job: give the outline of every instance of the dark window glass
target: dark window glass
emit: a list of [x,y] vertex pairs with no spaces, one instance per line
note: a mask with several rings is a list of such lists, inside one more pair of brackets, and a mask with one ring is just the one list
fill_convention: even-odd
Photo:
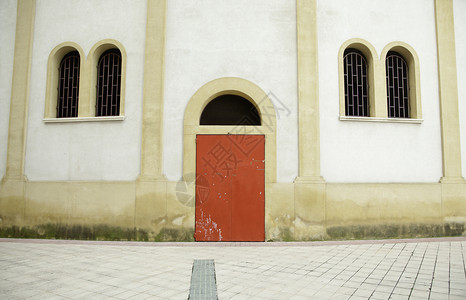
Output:
[[62,60],[60,64],[59,71],[58,93],[57,104],[57,118],[77,117],[78,113],[79,84],[80,66],[80,57],[78,51],[74,51],[67,54]]
[[368,117],[369,115],[368,82],[368,73],[366,60],[363,54],[359,51],[355,49],[350,48],[344,51],[344,75],[345,97],[345,112],[346,116],[363,116]]
[[200,125],[241,125],[248,126],[261,125],[261,120],[258,112],[254,105],[249,101],[242,97],[234,95],[222,95],[209,102],[202,112],[200,120]]
[[388,52],[386,59],[386,74],[387,98],[388,116],[394,118],[410,118],[409,97],[408,67],[404,58],[399,54],[395,52]]
[[119,50],[115,49],[111,49],[103,53],[100,58],[98,63],[97,70],[96,112],[96,116],[118,116],[120,113],[120,102],[121,80],[121,54]]

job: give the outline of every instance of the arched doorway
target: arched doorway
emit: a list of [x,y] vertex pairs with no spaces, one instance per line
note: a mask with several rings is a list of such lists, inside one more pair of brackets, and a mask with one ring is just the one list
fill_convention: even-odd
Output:
[[[264,172],[265,168],[264,135],[252,134],[198,134],[196,138],[196,187],[195,238],[199,241],[264,241],[264,211],[265,185]],[[200,126],[260,126],[261,120],[257,110],[253,104],[243,97],[236,95],[225,94],[210,101],[201,113]]]
[[238,78],[221,78],[210,82],[199,89],[189,102],[185,112],[184,133],[184,174],[196,173],[195,240],[200,241],[265,241],[265,202],[267,197],[266,182],[275,182],[276,166],[275,111],[269,98],[261,89],[249,81]]

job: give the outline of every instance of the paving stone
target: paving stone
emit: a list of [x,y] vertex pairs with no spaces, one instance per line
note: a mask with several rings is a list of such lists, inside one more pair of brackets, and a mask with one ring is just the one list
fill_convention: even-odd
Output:
[[466,298],[466,291],[461,289],[453,289],[452,287],[449,291],[449,294],[452,295],[458,296],[462,296]]
[[460,296],[454,295],[449,295],[449,298],[447,299],[452,300],[464,300],[465,298],[465,296],[464,295]]
[[354,294],[353,295],[353,296],[357,296],[366,297],[367,300],[372,294],[374,290],[369,290],[359,289],[357,290],[356,290]]
[[[324,299],[367,299],[374,293],[374,298],[383,297],[394,287],[391,297],[395,299],[406,299],[413,288],[412,298],[435,299],[466,299],[466,281],[463,269],[466,245],[466,238],[454,238],[425,241],[415,240],[398,242],[386,241],[364,241],[364,245],[347,242],[335,245],[330,243],[252,243],[247,246],[236,244],[204,244],[187,243],[175,244],[137,243],[32,241],[0,240],[0,299],[48,299],[54,297],[63,298],[65,294],[74,299],[115,299],[122,298],[185,299],[189,296],[193,259],[215,259],[219,299],[228,299],[235,297],[239,299],[287,299],[293,297],[318,299],[317,295]],[[22,297],[15,293],[34,289],[34,295],[26,294]]]

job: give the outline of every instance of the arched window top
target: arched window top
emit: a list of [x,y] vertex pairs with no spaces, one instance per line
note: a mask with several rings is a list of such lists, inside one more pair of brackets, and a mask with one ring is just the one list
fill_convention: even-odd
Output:
[[362,55],[365,59],[369,66],[378,60],[378,56],[376,50],[367,40],[356,38],[345,41],[340,48],[339,55],[342,59],[348,52],[356,52]]
[[261,126],[261,118],[255,106],[250,101],[240,96],[227,94],[218,97],[209,102],[204,109],[200,118],[200,125],[231,125],[254,126]]
[[350,55],[355,55],[362,58],[363,59],[365,64],[367,64],[367,61],[365,55],[359,50],[355,48],[346,48],[344,52],[344,59],[345,59]]
[[61,67],[65,61],[72,60],[78,61],[77,62],[79,65],[80,61],[80,56],[78,51],[75,50],[68,53],[62,58],[60,66]]
[[111,57],[113,58],[121,61],[121,54],[120,50],[116,48],[113,48],[106,51],[100,56],[99,61],[99,65],[102,63],[105,58],[109,58]]
[[406,65],[407,65],[406,60],[401,54],[395,51],[389,51],[386,56],[386,60],[387,60],[392,57],[392,58],[395,57],[395,58],[401,60],[399,61]]

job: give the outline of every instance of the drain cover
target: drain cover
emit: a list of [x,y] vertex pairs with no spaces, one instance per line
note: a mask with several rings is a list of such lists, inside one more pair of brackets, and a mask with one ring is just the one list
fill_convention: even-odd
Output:
[[193,300],[200,299],[204,300],[209,299],[218,299],[217,294],[214,259],[205,259],[203,260],[194,260],[193,265],[191,280],[190,292],[188,299]]

